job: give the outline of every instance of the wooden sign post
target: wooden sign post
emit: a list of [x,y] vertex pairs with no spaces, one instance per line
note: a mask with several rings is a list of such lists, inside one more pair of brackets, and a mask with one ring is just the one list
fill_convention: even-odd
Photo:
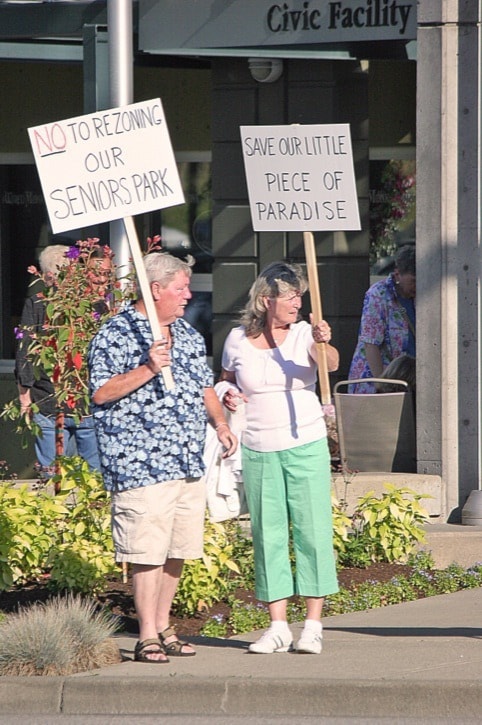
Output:
[[[313,234],[309,232],[304,232],[303,236],[306,262],[307,266],[307,274],[309,286],[311,307],[313,318],[313,322],[316,324],[323,320],[322,308],[315,248]],[[318,366],[318,375],[322,405],[330,405],[331,401],[330,384],[327,364],[326,343],[316,343]]]
[[[143,263],[142,256],[133,219],[132,217],[125,217],[123,221],[128,239],[139,286],[144,302],[149,322],[152,332],[154,340],[162,340],[161,330],[149,284]],[[175,387],[171,369],[170,367],[166,366],[160,369],[166,389],[171,390]]]

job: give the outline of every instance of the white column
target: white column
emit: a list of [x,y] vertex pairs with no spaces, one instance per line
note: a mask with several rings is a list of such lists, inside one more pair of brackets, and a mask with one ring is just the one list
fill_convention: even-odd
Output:
[[481,216],[480,193],[480,34],[479,25],[480,3],[422,0],[418,6],[417,75],[417,415],[419,472],[440,474],[445,484],[446,517],[458,521],[461,508],[471,490],[480,486],[480,467],[481,400],[480,391],[480,226]]

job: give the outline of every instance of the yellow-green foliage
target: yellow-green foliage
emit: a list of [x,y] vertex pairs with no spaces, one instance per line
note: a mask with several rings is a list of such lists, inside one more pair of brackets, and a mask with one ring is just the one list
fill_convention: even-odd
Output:
[[[115,562],[111,530],[109,494],[105,492],[100,474],[90,470],[86,462],[78,457],[62,457],[59,472],[49,484],[56,484],[58,492],[55,496],[45,490],[30,491],[26,485],[16,488],[12,482],[0,482],[0,591],[48,573],[52,589],[95,594],[102,590],[108,577],[119,570]],[[332,497],[334,546],[340,564],[365,566],[372,561],[406,561],[416,544],[424,540],[423,525],[429,517],[419,501],[425,497],[407,488],[399,488],[387,483],[384,496],[376,497],[372,491],[360,498],[352,518],[347,515],[343,503]],[[253,568],[252,543],[241,531],[237,522],[213,523],[206,519],[203,559],[186,562],[175,602],[178,613],[191,615],[219,601],[237,586],[253,588]]]
[[14,584],[18,584],[39,576],[45,568],[46,560],[51,549],[56,546],[58,539],[57,522],[69,514],[63,498],[56,498],[44,491],[36,492],[30,491],[26,484],[15,488],[12,482],[2,482],[0,486],[0,590],[9,588]]
[[332,496],[333,533],[334,550],[339,553],[344,551],[349,537],[349,531],[351,527],[351,519],[345,512],[345,508],[333,494]]
[[0,589],[6,589],[49,572],[52,587],[58,590],[67,588],[79,592],[94,592],[100,589],[108,576],[116,569],[110,527],[110,504],[99,473],[91,471],[85,461],[78,457],[60,458],[60,473],[52,480],[60,487],[56,496],[46,490],[32,491],[25,484],[17,489],[11,481],[0,484]]
[[51,481],[59,487],[59,496],[65,499],[68,516],[58,522],[59,540],[55,548],[50,551],[47,563],[50,568],[51,581],[56,589],[68,589],[84,593],[94,593],[102,589],[107,577],[116,571],[110,521],[110,498],[103,486],[101,474],[91,470],[86,462],[78,457],[60,459],[60,471]]
[[404,562],[413,550],[416,543],[425,541],[425,533],[422,526],[430,517],[419,501],[430,496],[419,494],[407,487],[398,488],[391,484],[385,482],[384,486],[386,493],[381,498],[376,497],[372,491],[359,498],[356,512],[363,524],[363,530],[375,544],[373,559],[383,559],[389,562],[395,561]]
[[228,533],[229,527],[221,523],[213,523],[206,519],[204,538],[204,553],[202,559],[194,560],[186,562],[174,604],[177,611],[181,614],[187,614],[191,615],[210,606],[216,601],[220,601],[229,588],[229,581],[230,571],[239,575],[239,568],[233,559],[234,545]]

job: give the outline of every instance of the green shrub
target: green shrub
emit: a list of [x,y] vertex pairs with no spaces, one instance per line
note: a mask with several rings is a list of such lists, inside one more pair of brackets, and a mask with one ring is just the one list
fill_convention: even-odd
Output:
[[56,545],[50,549],[47,565],[50,569],[50,580],[52,588],[57,591],[65,589],[81,593],[92,594],[102,590],[108,577],[119,570],[114,557],[114,548],[111,532],[110,505],[109,495],[104,489],[101,474],[90,469],[87,463],[79,457],[62,457],[60,461],[60,472],[52,478],[52,482],[58,489],[57,497],[64,498],[68,514],[58,524],[58,539]]
[[82,539],[78,541],[64,542],[52,551],[49,557],[51,563],[49,586],[54,591],[68,590],[73,592],[87,594],[98,594],[104,590],[108,578],[119,571],[111,550],[106,551],[102,545],[86,539]]
[[[372,492],[360,498],[353,518],[346,514],[346,504],[332,495],[333,527],[333,539],[339,565],[366,567],[374,561],[394,561],[396,557],[406,561],[418,541],[423,541],[424,535],[421,525],[429,518],[418,502],[422,496],[406,488],[397,489],[389,484],[385,484],[386,494],[376,499]],[[357,589],[344,590],[327,598],[326,611],[330,614],[361,610],[415,599],[420,595],[416,588],[401,576],[387,583],[368,582]],[[235,634],[269,627],[269,616],[265,603],[247,603],[232,597],[230,601],[231,612],[227,621],[220,615],[215,615],[203,626],[203,635],[208,636],[226,636],[227,631]],[[249,590],[254,589],[254,561],[252,541],[243,534],[237,523],[229,522],[224,530],[233,544],[232,555],[239,567],[239,575],[232,580],[236,585]],[[288,615],[289,621],[301,621],[304,617],[304,602],[289,601]],[[426,555],[423,562],[428,563],[430,558]],[[218,600],[224,596],[219,591]]]
[[407,562],[412,567],[417,570],[421,570],[426,569],[430,570],[435,567],[434,560],[433,556],[431,552],[425,549],[421,549],[413,552],[409,556]]
[[344,503],[340,502],[332,493],[332,498],[333,534],[333,538],[334,548],[338,555],[339,556],[345,552],[346,546],[349,539],[349,533],[351,526],[351,520],[345,511],[346,507]]
[[482,565],[477,565],[466,570],[458,564],[454,563],[444,570],[437,570],[432,572],[432,584],[438,594],[443,594],[452,593],[464,589],[478,587],[482,586]]
[[[263,629],[269,627],[270,621],[269,613],[267,604],[262,602],[247,602],[239,600],[235,596],[228,599],[230,607],[230,613],[226,621],[217,614],[203,626],[202,634],[206,636],[226,636],[221,634],[209,634],[209,632],[225,632],[229,631],[233,634],[240,634],[245,632]],[[303,621],[306,616],[306,609],[304,601],[300,597],[293,600],[289,600],[287,607],[287,618],[289,623]]]
[[339,554],[339,563],[344,565],[367,566],[371,561],[406,562],[417,544],[425,540],[423,525],[430,517],[419,501],[428,496],[419,494],[406,487],[398,488],[386,482],[384,486],[386,493],[380,497],[376,497],[373,491],[359,498],[357,507],[352,517],[352,528],[346,541],[342,542],[343,546]]
[[444,570],[432,570],[433,561],[428,568],[424,565],[432,559],[424,553],[414,557],[411,562],[413,569],[408,579],[404,576],[393,577],[389,582],[366,581],[359,585],[346,589],[342,589],[336,594],[328,596],[325,603],[324,612],[327,616],[365,610],[393,604],[415,600],[419,598],[453,592],[468,588],[482,587],[482,564],[471,567],[467,570],[454,563]]
[[478,587],[482,586],[482,564],[478,564],[471,567],[465,571],[463,577],[460,581],[460,587],[469,589]]
[[108,494],[104,490],[101,475],[90,470],[87,463],[79,457],[64,457],[59,459],[60,471],[51,481],[58,486],[58,494],[54,495],[46,489],[31,492],[26,485],[16,488],[12,482],[0,483],[0,590],[37,578],[49,571],[51,588],[56,591],[67,589],[77,592],[88,593],[98,592],[104,584],[107,577],[117,570],[114,558],[110,522],[110,507]]
[[347,542],[338,557],[337,563],[341,566],[348,566],[362,568],[366,568],[374,561],[373,554],[375,546],[375,542],[371,539],[366,531],[354,529],[350,534]]
[[53,497],[45,491],[35,492],[30,491],[26,484],[16,489],[12,482],[2,482],[0,486],[0,590],[7,589],[15,584],[19,584],[37,577],[44,572],[49,551],[56,545],[58,538],[58,523],[68,512],[63,499]]
[[[60,471],[51,481],[60,491],[55,497],[44,490],[32,492],[25,486],[16,489],[12,482],[0,482],[0,590],[49,573],[51,586],[56,592],[65,590],[84,593],[99,593],[104,588],[106,580],[119,570],[115,563],[111,531],[109,495],[105,492],[100,474],[92,471],[80,457],[62,457],[60,461]],[[339,565],[367,566],[372,561],[417,561],[413,578],[420,592],[435,593],[455,590],[456,571],[450,571],[445,580],[435,581],[435,574],[430,571],[430,555],[420,551],[413,560],[414,545],[425,537],[421,525],[429,517],[419,503],[421,496],[406,488],[398,489],[386,483],[386,495],[377,499],[372,492],[359,499],[357,510],[351,520],[346,514],[344,505],[333,499],[334,542]],[[205,531],[205,551],[202,559],[186,563],[174,605],[177,615],[192,615],[227,597],[239,588],[251,591],[254,587],[254,553],[251,539],[236,521],[214,524],[207,521]],[[235,607],[234,626],[239,629],[241,617],[250,621],[249,628],[259,628],[260,609],[240,604]],[[340,605],[345,594],[330,596],[330,611]],[[221,622],[212,622],[211,631],[222,631]],[[473,571],[470,580],[479,581],[479,572]],[[293,604],[293,621],[301,615]],[[384,597],[392,601],[397,594],[390,592]],[[358,606],[362,606],[360,593]]]
[[233,634],[239,634],[244,632],[262,629],[269,627],[270,621],[267,605],[261,602],[253,603],[248,603],[235,599],[231,599],[231,611],[228,622],[230,628]]
[[254,589],[255,574],[254,571],[254,554],[253,543],[250,535],[245,532],[237,520],[231,520],[224,524],[226,533],[232,545],[232,559],[236,563],[238,570],[232,577],[230,588],[230,592],[237,587],[247,590]]
[[222,638],[226,637],[228,629],[227,622],[222,614],[215,614],[204,624],[200,634],[205,637],[218,638]]

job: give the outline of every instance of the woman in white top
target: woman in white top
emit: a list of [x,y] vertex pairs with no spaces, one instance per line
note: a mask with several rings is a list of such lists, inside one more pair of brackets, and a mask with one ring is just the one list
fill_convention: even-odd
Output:
[[[254,653],[286,652],[292,649],[293,638],[287,621],[287,601],[294,593],[305,597],[307,609],[305,625],[296,647],[299,652],[320,653],[322,648],[321,618],[324,596],[338,591],[333,545],[330,475],[330,459],[322,408],[315,391],[317,368],[316,343],[326,343],[328,370],[337,370],[339,359],[338,351],[329,344],[332,332],[325,320],[315,325],[299,320],[299,313],[307,283],[298,266],[276,261],[262,271],[250,290],[248,303],[241,316],[241,326],[230,331],[224,346],[221,378],[233,384],[222,400],[229,410],[234,411],[241,400],[245,402],[246,428],[242,435],[242,459],[243,477],[251,519],[255,558],[256,595],[261,600],[268,602],[271,624],[267,632],[248,649]],[[293,579],[289,553],[290,523],[297,571]]]

